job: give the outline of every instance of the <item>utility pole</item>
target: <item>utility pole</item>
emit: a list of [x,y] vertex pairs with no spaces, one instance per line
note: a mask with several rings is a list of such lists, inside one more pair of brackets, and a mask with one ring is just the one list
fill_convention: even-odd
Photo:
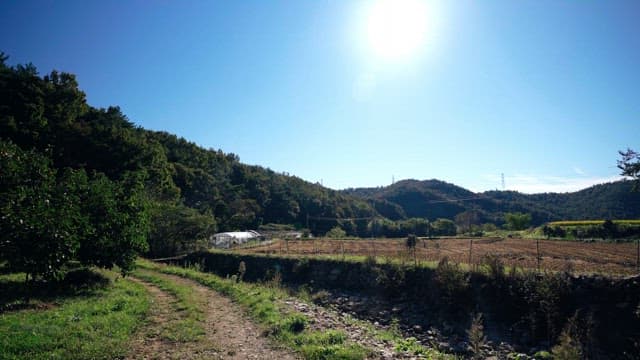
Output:
[[536,243],[537,261],[537,269],[538,273],[540,273],[540,269],[541,257],[540,252],[539,239],[536,239]]
[[470,239],[469,248],[469,268],[471,271],[472,267],[472,259],[473,243],[473,239]]

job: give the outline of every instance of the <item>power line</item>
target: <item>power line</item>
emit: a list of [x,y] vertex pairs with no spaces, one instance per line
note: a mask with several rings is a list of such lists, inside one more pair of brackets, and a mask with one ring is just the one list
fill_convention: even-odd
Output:
[[322,217],[308,216],[308,219],[315,220],[327,220],[348,221],[369,220],[377,218],[380,216],[361,217],[347,218],[327,217]]
[[477,197],[458,199],[454,199],[440,200],[436,200],[428,201],[428,203],[444,203],[451,202],[468,201],[477,200],[488,199],[490,198],[486,197],[482,196],[484,197]]

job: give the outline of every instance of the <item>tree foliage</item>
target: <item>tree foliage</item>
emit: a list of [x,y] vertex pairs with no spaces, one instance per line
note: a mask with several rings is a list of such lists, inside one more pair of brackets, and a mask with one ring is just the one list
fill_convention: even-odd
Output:
[[111,181],[103,174],[97,173],[88,184],[87,190],[83,195],[83,214],[87,218],[89,227],[83,234],[84,238],[78,253],[78,259],[85,264],[109,268],[116,264],[124,274],[132,269],[137,254],[147,250],[146,238],[149,230],[149,220],[147,199],[144,194],[143,175],[139,173],[128,174],[122,181],[116,182]]
[[466,233],[470,232],[473,228],[481,223],[481,216],[478,211],[472,210],[468,210],[455,215],[455,222],[459,229],[460,229],[460,233]]
[[59,277],[62,266],[72,258],[79,247],[80,241],[77,230],[82,224],[77,193],[65,191],[74,188],[78,173],[66,172],[60,180],[56,181],[56,171],[51,168],[49,159],[33,151],[24,151],[9,142],[0,141],[0,208],[1,212],[0,223],[0,261],[5,261],[10,269],[33,276],[42,276],[48,278]]
[[632,178],[634,181],[634,190],[638,191],[640,184],[640,153],[630,149],[625,150],[627,151],[619,151],[621,158],[618,162],[618,167],[621,171],[621,175],[623,176]]
[[[85,264],[110,268],[117,264],[123,272],[130,270],[137,253],[145,250],[147,226],[145,202],[141,185],[112,182],[102,174],[96,174],[90,180],[83,169],[76,170],[67,168],[60,170],[53,169],[50,159],[33,150],[25,151],[10,142],[0,140],[0,206],[2,213],[0,220],[0,260],[5,261],[11,270],[24,272],[31,276],[52,279],[60,277],[66,264],[72,260],[78,260]],[[133,174],[122,182],[135,181]]]
[[523,230],[530,226],[531,220],[531,215],[527,213],[512,212],[514,213],[504,213],[506,228],[510,230]]
[[433,230],[433,235],[438,236],[452,236],[456,235],[456,225],[452,220],[439,218],[435,220],[432,224]]
[[149,246],[149,255],[153,257],[165,257],[197,250],[201,250],[207,247],[207,239],[216,232],[217,226],[213,216],[206,214],[202,214],[195,209],[178,204],[161,203],[155,205],[151,210],[151,221],[154,225],[151,229],[148,240]]
[[346,237],[347,234],[346,233],[343,229],[337,226],[336,226],[326,233],[325,236],[331,238],[342,238]]

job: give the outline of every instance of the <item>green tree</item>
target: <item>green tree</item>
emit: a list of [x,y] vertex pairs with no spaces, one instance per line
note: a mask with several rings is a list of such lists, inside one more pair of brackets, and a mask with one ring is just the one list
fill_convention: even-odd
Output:
[[116,182],[111,181],[103,174],[97,173],[89,183],[88,190],[83,201],[83,213],[87,216],[90,227],[89,231],[85,233],[79,249],[78,257],[81,262],[88,265],[94,265],[106,268],[111,268],[115,265],[119,267],[123,275],[132,269],[137,254],[146,251],[148,247],[146,240],[149,229],[149,223],[148,204],[144,190],[144,176],[140,173],[130,173],[122,181]]
[[619,151],[621,158],[618,162],[618,167],[621,171],[621,175],[626,177],[630,177],[635,180],[634,187],[635,191],[639,190],[640,184],[640,153],[630,149],[625,150],[627,151]]
[[185,252],[198,250],[206,247],[208,237],[216,232],[217,228],[213,215],[201,214],[195,209],[184,206],[167,203],[157,203],[152,206],[150,213],[151,215],[151,223],[154,224],[150,231],[148,240],[149,246],[149,255],[155,257],[169,256]]
[[514,212],[512,213],[505,213],[504,218],[505,216],[505,221],[507,229],[516,231],[526,229],[530,225],[531,221],[531,214],[525,213]]
[[451,220],[447,219],[440,219],[435,220],[432,224],[433,232],[435,236],[451,236],[456,235],[456,227],[455,223]]
[[414,234],[418,236],[425,236],[429,235],[430,231],[430,224],[428,220],[423,218],[413,218],[397,222],[398,232],[397,236],[407,236],[410,234]]
[[346,237],[346,233],[343,229],[338,226],[335,226],[335,227],[328,231],[325,235],[326,237],[333,238],[342,238]]
[[471,231],[474,225],[480,224],[480,216],[478,212],[474,210],[465,211],[460,213],[455,216],[455,222],[459,229],[461,233],[466,233]]
[[0,259],[7,262],[10,269],[26,273],[33,278],[38,277],[53,279],[60,277],[65,264],[76,259],[87,265],[94,265],[110,268],[116,265],[125,273],[131,269],[138,253],[145,250],[148,225],[143,173],[126,175],[124,179],[118,182],[111,181],[103,173],[97,173],[89,180],[84,170],[64,169],[57,172],[51,165],[51,160],[33,150],[25,151],[10,142],[0,141],[0,208],[2,212],[0,219]]
[[77,187],[85,178],[84,172],[66,169],[57,181],[56,172],[52,167],[49,159],[33,151],[24,151],[12,143],[0,141],[0,227],[0,259],[5,261],[11,270],[25,273],[32,278],[41,277],[48,279],[58,278],[62,273],[62,267],[73,258],[79,245],[80,235],[79,229],[84,227],[84,222],[80,212]]

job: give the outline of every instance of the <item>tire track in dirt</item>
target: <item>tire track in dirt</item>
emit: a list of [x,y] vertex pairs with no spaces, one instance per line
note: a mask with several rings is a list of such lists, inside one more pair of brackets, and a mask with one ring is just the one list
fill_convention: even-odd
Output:
[[288,350],[275,348],[273,344],[263,335],[264,331],[246,316],[240,306],[216,292],[191,280],[180,277],[155,272],[153,273],[179,285],[191,287],[202,300],[204,316],[203,325],[206,334],[198,341],[181,343],[169,341],[160,336],[165,323],[179,318],[179,314],[172,308],[171,303],[177,301],[173,296],[153,285],[139,279],[132,279],[144,285],[154,298],[154,303],[148,326],[140,332],[139,336],[134,342],[132,350],[128,359],[230,359],[234,360],[247,359],[273,359],[290,360],[297,359],[294,353]]
[[132,344],[132,348],[129,353],[126,359],[177,359],[181,354],[181,350],[182,344],[165,339],[162,335],[169,324],[180,319],[179,313],[174,310],[172,304],[176,302],[176,298],[170,294],[151,284],[131,276],[130,280],[142,284],[152,297],[151,310],[148,322],[138,334]]

